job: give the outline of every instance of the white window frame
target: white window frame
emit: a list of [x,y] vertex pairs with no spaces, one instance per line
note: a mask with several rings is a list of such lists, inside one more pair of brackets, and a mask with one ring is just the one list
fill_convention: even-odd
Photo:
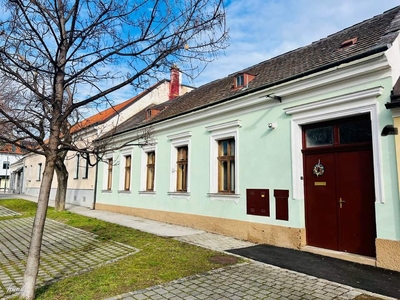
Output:
[[3,169],[9,169],[10,167],[10,162],[8,161],[3,161]]
[[[155,194],[156,192],[156,183],[157,173],[156,169],[157,163],[157,155],[156,146],[155,144],[153,145],[146,145],[142,147],[141,171],[140,191],[138,192],[141,194]],[[153,191],[147,191],[146,189],[147,175],[147,163],[148,153],[150,152],[154,152],[155,154],[154,178],[154,186]]]
[[[192,155],[191,140],[192,132],[186,131],[178,134],[168,135],[167,137],[171,142],[171,147],[170,170],[170,181],[169,196],[189,196],[190,194],[191,180],[190,182],[191,168],[191,159]],[[177,181],[177,157],[178,153],[177,151],[179,147],[185,147],[186,145],[188,148],[188,155],[187,178],[187,192],[176,191]]]
[[82,179],[88,179],[89,173],[89,168],[90,156],[91,155],[87,154],[87,158],[85,159],[85,163],[84,172],[82,176]]
[[75,168],[75,172],[74,179],[79,179],[79,175],[80,161],[80,154],[77,153],[76,155]]
[[38,168],[37,181],[41,181],[42,175],[42,163],[38,163]]
[[[114,185],[115,164],[115,160],[113,154],[106,154],[103,158],[103,186],[102,191],[105,192],[112,192]],[[108,165],[109,159],[113,159],[113,169],[111,186],[111,190],[109,190],[107,189],[108,185]]]
[[384,196],[383,173],[381,168],[382,163],[379,122],[378,110],[379,112],[377,97],[383,93],[383,88],[379,86],[372,88],[343,95],[297,106],[285,108],[286,113],[292,116],[291,126],[292,154],[292,171],[293,193],[293,199],[304,200],[303,168],[302,145],[302,126],[323,121],[342,118],[365,113],[370,113],[371,122],[373,155],[375,194],[375,201],[379,203],[384,203]]
[[236,75],[235,80],[235,84],[237,88],[240,87],[246,86],[245,85],[245,74],[243,73]]
[[[130,192],[132,188],[132,168],[133,152],[133,148],[127,148],[129,149],[124,149],[120,151],[120,157],[122,157],[122,158],[119,164],[119,187],[118,185],[119,192],[124,192]],[[125,176],[126,158],[127,156],[131,156],[131,161],[130,180],[131,180],[130,185],[130,189],[127,191],[125,189],[124,182],[125,184]]]
[[[239,184],[239,129],[241,126],[241,120],[235,120],[228,122],[219,124],[206,127],[206,130],[211,133],[210,136],[210,179],[209,192],[208,194],[211,200],[234,201],[235,203],[239,202],[240,195]],[[235,194],[230,194],[218,193],[218,141],[228,139],[233,137],[235,141]]]

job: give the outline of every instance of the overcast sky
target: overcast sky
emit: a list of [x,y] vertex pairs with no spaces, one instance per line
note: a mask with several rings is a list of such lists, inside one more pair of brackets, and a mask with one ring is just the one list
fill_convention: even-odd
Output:
[[209,64],[203,73],[193,81],[186,81],[186,83],[197,87],[216,79],[225,77],[230,74],[278,55],[309,44],[352,25],[382,13],[400,4],[398,0],[226,0],[227,24],[229,29],[230,45],[217,60]]

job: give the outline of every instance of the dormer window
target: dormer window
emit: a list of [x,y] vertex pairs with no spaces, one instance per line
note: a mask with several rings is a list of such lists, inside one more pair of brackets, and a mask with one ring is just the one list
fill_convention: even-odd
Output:
[[252,80],[256,77],[255,76],[247,73],[238,73],[234,78],[234,86],[233,84],[234,89],[237,89],[247,87],[247,86],[251,80]]
[[158,114],[161,110],[149,108],[148,110],[147,108],[146,115],[146,120],[151,118],[152,117],[153,117]]
[[240,87],[244,86],[244,74],[241,74],[237,75],[235,79],[236,81],[236,87]]

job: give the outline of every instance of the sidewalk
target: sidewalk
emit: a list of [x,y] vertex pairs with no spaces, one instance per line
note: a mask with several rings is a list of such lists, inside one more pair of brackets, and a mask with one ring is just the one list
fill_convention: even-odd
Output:
[[[357,284],[352,285],[352,274],[344,274],[349,280],[342,284],[271,265],[250,260],[248,263],[232,266],[186,278],[180,279],[166,284],[109,298],[108,300],[121,299],[242,299],[353,299],[361,294],[374,295],[380,298],[364,298],[368,299],[393,299],[381,294],[392,295],[392,291],[379,290],[381,295],[370,289],[371,292],[358,288]],[[255,244],[216,234],[194,229],[126,215],[90,209],[86,207],[76,206],[67,204],[65,208],[69,211],[86,216],[125,226],[164,237],[168,237],[232,255],[232,253],[239,254],[247,252],[257,248]],[[0,198],[20,198],[35,202],[36,198],[24,195],[0,194]],[[50,201],[49,205],[54,207],[54,201]],[[285,255],[290,255],[290,252],[285,252]],[[241,252],[240,249],[247,249]],[[244,255],[248,257],[252,255]]]

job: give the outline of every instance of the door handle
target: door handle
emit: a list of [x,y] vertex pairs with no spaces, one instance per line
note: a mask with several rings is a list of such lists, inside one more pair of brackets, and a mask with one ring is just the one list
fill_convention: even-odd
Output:
[[343,201],[341,197],[339,201],[340,205],[340,208],[342,208],[342,203],[345,203],[344,199]]

